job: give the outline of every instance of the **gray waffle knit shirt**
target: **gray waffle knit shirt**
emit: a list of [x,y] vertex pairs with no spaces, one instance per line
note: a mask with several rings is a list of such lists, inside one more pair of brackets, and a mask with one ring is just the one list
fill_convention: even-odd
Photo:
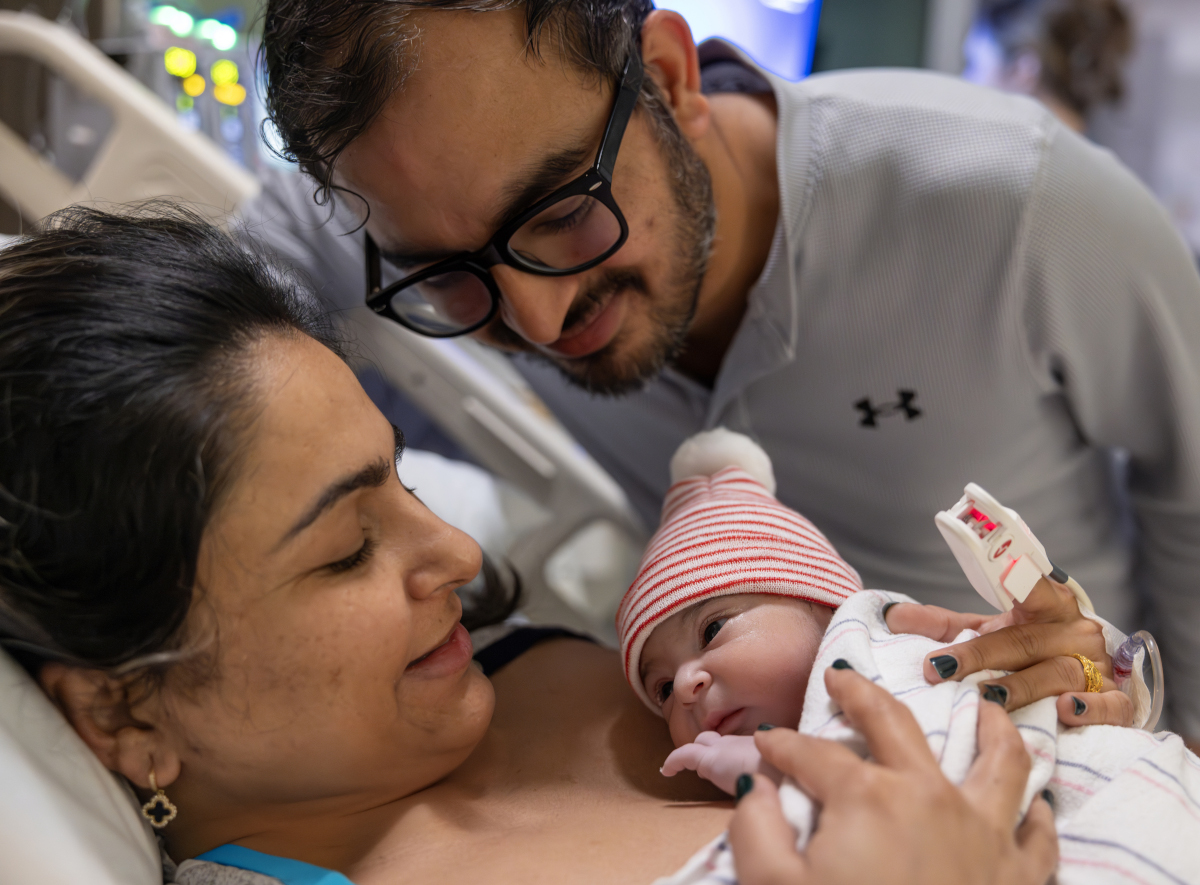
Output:
[[[972,480],[1021,513],[1052,557],[1088,590],[1102,615],[1127,629],[1133,621],[1135,580],[1159,612],[1153,626],[1167,658],[1166,684],[1176,729],[1200,739],[1200,279],[1187,249],[1150,193],[1109,154],[1065,129],[1039,104],[921,71],[873,70],[815,76],[796,85],[771,78],[779,106],[778,160],[782,212],[768,263],[750,298],[748,310],[711,391],[669,369],[642,392],[622,399],[596,399],[571,388],[553,370],[521,358],[521,371],[574,435],[625,488],[651,526],[668,484],[667,460],[686,436],[720,424],[756,438],[773,459],[780,499],[809,517],[860,572],[866,584],[953,608],[985,611],[933,524],[934,513],[953,504]],[[1123,532],[1110,452],[1115,447],[1129,452],[1128,487],[1138,531],[1132,550]]]

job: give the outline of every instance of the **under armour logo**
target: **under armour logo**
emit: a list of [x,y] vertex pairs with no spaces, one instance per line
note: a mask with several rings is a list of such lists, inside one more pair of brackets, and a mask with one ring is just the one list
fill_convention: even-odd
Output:
[[867,427],[876,427],[878,418],[884,418],[903,413],[908,421],[914,420],[922,414],[922,410],[914,405],[917,393],[910,390],[897,390],[898,399],[897,401],[874,406],[870,398],[866,397],[855,403],[855,407],[861,414],[860,426]]

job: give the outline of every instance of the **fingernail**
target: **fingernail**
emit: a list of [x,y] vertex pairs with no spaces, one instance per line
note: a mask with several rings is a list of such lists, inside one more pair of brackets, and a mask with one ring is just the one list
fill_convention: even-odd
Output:
[[772,724],[763,722],[757,726],[757,731],[767,731],[772,730],[775,726]]
[[846,659],[839,658],[834,661],[831,666],[837,670],[853,670],[853,668]]
[[958,665],[957,659],[950,655],[940,655],[930,659],[931,664],[941,679],[948,679],[956,673]]
[[1050,806],[1053,811],[1055,807],[1055,802],[1053,794],[1050,789],[1046,788],[1041,792],[1041,796]]
[[1074,704],[1074,712],[1076,716],[1082,716],[1087,710],[1087,704],[1075,696],[1071,696]]
[[986,684],[982,693],[982,697],[986,700],[1005,706],[1007,702],[1009,694],[1008,690],[1005,686],[996,684]]
[[754,782],[752,776],[744,773],[738,777],[735,786],[735,800],[740,801],[753,787]]

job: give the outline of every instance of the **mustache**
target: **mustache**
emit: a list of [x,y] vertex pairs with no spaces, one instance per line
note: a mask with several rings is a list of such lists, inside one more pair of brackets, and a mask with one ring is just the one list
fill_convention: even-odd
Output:
[[[602,273],[579,294],[565,316],[560,334],[567,332],[585,322],[607,303],[610,298],[624,290],[629,289],[648,296],[648,287],[642,274],[634,270],[620,269],[602,269]],[[507,325],[498,315],[487,328],[489,343],[504,350],[520,353],[536,353],[537,349]]]
[[576,299],[564,318],[562,333],[567,333],[589,319],[614,296],[624,290],[632,290],[644,295],[649,293],[642,273],[632,270],[606,269],[602,275],[591,283]]

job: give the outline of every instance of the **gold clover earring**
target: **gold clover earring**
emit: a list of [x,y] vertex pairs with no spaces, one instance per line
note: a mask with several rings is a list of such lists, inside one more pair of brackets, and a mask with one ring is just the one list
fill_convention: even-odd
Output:
[[141,807],[141,813],[155,829],[161,829],[170,823],[176,816],[178,811],[176,806],[168,799],[164,791],[158,787],[154,771],[152,768],[149,774],[150,788],[155,791],[155,795]]

